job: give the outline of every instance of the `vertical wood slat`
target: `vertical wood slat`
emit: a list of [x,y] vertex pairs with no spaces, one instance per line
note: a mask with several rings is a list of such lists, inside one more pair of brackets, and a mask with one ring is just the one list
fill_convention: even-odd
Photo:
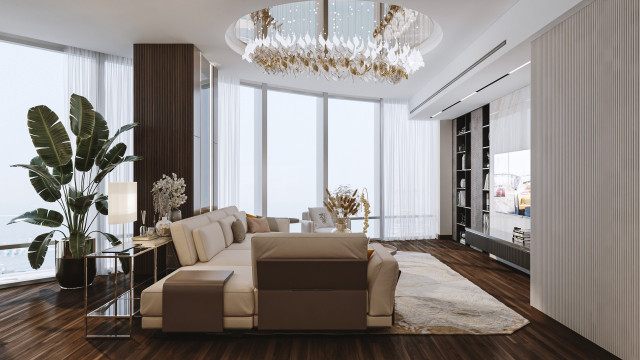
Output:
[[[134,44],[134,120],[140,124],[134,131],[134,154],[144,156],[144,160],[134,163],[134,179],[138,184],[138,210],[147,210],[147,224],[153,224],[153,205],[151,193],[152,184],[164,174],[176,173],[178,177],[184,177],[186,185],[187,202],[181,207],[183,217],[193,216],[194,174],[194,136],[195,96],[199,97],[199,86],[194,86],[194,78],[200,73],[195,60],[196,48],[191,44]],[[139,226],[137,221],[135,225],[136,233]]]
[[532,176],[536,189],[533,193],[531,268],[531,304],[621,358],[640,359],[640,247],[638,243],[640,191],[638,184],[640,167],[640,3],[636,0],[596,0],[532,42]]

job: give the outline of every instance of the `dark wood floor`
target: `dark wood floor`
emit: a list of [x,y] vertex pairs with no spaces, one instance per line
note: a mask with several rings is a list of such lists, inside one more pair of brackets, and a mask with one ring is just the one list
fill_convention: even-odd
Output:
[[[84,328],[82,291],[60,291],[55,282],[0,290],[0,359],[67,358],[79,359],[90,358],[124,359],[128,358],[243,359],[602,359],[615,358],[609,353],[533,308],[529,304],[529,277],[513,270],[469,248],[448,240],[425,240],[395,243],[400,250],[428,252],[532,322],[512,335],[487,336],[461,335],[410,336],[368,335],[249,335],[236,332],[227,335],[185,334],[166,336],[158,331],[141,330],[138,321],[134,328],[134,337],[129,340],[84,340]],[[104,296],[109,289],[102,286],[94,286],[90,298],[94,300]]]

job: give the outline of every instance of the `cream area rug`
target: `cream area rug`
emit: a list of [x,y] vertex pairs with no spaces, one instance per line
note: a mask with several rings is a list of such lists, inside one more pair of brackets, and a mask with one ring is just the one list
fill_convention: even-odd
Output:
[[429,254],[423,253],[398,251],[395,256],[402,272],[396,290],[396,300],[395,325],[384,332],[396,334],[476,334],[480,335],[501,334],[510,334],[529,323],[529,321]]

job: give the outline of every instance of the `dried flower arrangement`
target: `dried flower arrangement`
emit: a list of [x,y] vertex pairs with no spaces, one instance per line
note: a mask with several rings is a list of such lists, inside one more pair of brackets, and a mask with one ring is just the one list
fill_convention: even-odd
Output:
[[161,179],[155,182],[151,191],[153,195],[153,205],[156,216],[161,217],[166,216],[173,209],[177,209],[186,202],[187,197],[184,193],[186,189],[184,178],[178,178],[176,174],[172,172],[172,176],[163,175]]
[[333,193],[326,189],[327,198],[324,200],[323,204],[332,215],[337,218],[348,218],[349,216],[357,214],[360,206],[357,195],[358,190],[353,190],[348,186],[342,186],[338,187]]
[[370,203],[368,200],[368,190],[364,187],[360,195],[360,202],[363,208],[364,217],[363,232],[365,234],[366,234],[369,227],[369,216],[371,212],[370,207]]

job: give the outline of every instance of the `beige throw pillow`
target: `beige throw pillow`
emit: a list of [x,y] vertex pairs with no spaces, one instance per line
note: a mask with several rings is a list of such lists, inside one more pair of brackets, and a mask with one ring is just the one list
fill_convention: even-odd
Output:
[[226,246],[227,247],[233,243],[233,231],[232,233],[231,225],[236,219],[234,216],[230,215],[218,221],[222,229]]
[[266,218],[247,218],[248,232],[251,233],[266,233],[270,232],[269,224]]

